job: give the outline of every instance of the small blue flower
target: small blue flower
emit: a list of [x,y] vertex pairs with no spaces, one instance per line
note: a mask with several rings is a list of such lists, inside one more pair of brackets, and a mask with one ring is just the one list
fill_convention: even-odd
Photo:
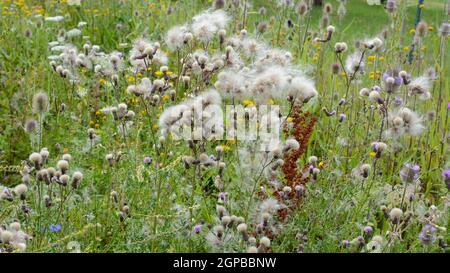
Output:
[[59,232],[61,228],[61,225],[59,224],[55,224],[57,225],[50,224],[49,227],[50,231],[54,232],[55,233]]

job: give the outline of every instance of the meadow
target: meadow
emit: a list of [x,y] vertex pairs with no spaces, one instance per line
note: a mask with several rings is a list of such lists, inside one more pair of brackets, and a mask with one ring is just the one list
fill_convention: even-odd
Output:
[[308,0],[91,0],[0,0],[0,252],[202,252],[297,253],[328,252],[363,253],[448,252],[450,193],[450,62],[448,53],[450,2],[446,0],[388,0],[379,5],[370,5],[364,0],[326,0],[319,6]]

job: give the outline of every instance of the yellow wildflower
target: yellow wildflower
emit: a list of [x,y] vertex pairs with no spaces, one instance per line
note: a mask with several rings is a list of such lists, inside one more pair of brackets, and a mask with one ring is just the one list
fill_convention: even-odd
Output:
[[245,100],[241,103],[245,106],[250,106],[254,105],[253,101],[248,99]]
[[97,82],[102,86],[107,82],[103,79],[101,79]]
[[371,151],[369,154],[369,156],[374,157],[375,157],[376,153],[376,152]]
[[230,149],[232,148],[227,145],[221,145],[221,146],[223,150],[223,151],[227,151],[232,150]]
[[293,122],[293,118],[292,117],[288,117],[287,120],[287,122]]
[[227,143],[231,145],[235,144],[236,142],[236,140],[232,139],[234,140],[228,140]]
[[130,76],[126,76],[128,77],[126,78],[128,82],[134,82],[135,79],[134,78],[132,75],[128,75]]

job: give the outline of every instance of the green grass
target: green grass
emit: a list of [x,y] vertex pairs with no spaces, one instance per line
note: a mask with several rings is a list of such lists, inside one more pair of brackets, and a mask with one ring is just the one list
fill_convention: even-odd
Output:
[[[128,54],[134,40],[145,34],[151,41],[161,41],[163,51],[167,51],[162,41],[166,32],[172,27],[190,21],[193,16],[211,5],[209,1],[82,1],[81,8],[50,1],[28,1],[16,2],[0,0],[0,143],[0,162],[2,167],[19,166],[33,153],[46,146],[50,152],[48,167],[54,166],[64,153],[71,153],[70,171],[80,170],[84,177],[80,189],[55,188],[52,208],[43,207],[42,196],[46,186],[32,178],[26,202],[31,211],[26,217],[19,206],[23,203],[18,197],[12,203],[0,199],[0,225],[19,220],[23,230],[34,238],[26,244],[28,252],[68,252],[68,242],[75,242],[82,252],[171,252],[246,251],[246,246],[232,230],[233,240],[221,248],[211,248],[205,241],[209,225],[219,225],[216,211],[217,197],[220,191],[228,192],[227,210],[230,215],[246,216],[250,234],[257,229],[257,207],[266,197],[252,193],[253,180],[258,176],[239,164],[240,157],[237,150],[244,147],[243,143],[234,144],[226,141],[205,142],[205,150],[212,155],[217,144],[229,147],[222,160],[227,164],[223,178],[225,190],[218,190],[213,183],[218,170],[211,168],[197,172],[183,167],[181,156],[191,153],[185,143],[168,139],[164,142],[161,155],[157,154],[151,133],[161,111],[181,101],[164,100],[147,115],[140,100],[124,91],[137,78],[129,71],[120,76],[117,92],[108,83],[109,79],[81,69],[79,83],[72,85],[52,71],[47,58],[50,54],[48,43],[56,40],[59,29],[69,30],[76,27],[79,21],[87,21],[81,33],[105,52],[120,50]],[[286,220],[272,219],[279,233],[272,241],[271,252],[296,252],[300,249],[306,252],[355,252],[361,249],[343,248],[341,242],[362,235],[363,226],[372,225],[375,234],[384,237],[383,252],[430,252],[449,251],[439,247],[437,241],[427,246],[421,245],[418,235],[426,221],[425,211],[435,204],[440,216],[430,221],[439,227],[449,228],[448,208],[449,194],[441,175],[442,169],[449,169],[448,111],[446,107],[449,100],[449,54],[444,55],[444,66],[440,69],[438,57],[440,40],[436,30],[447,17],[443,11],[444,1],[426,1],[422,18],[434,29],[425,36],[420,62],[407,63],[405,47],[410,47],[413,37],[410,31],[414,26],[416,7],[411,0],[405,11],[404,33],[400,33],[401,16],[396,16],[394,29],[389,29],[377,69],[366,63],[367,73],[349,87],[348,104],[338,108],[337,103],[347,93],[344,76],[336,76],[334,82],[330,66],[338,61],[333,49],[335,43],[344,41],[350,46],[344,57],[355,51],[355,41],[373,37],[390,25],[390,19],[382,6],[369,6],[363,0],[348,0],[346,16],[340,21],[336,13],[338,1],[331,1],[334,11],[329,23],[337,27],[331,41],[318,46],[308,37],[302,55],[299,49],[297,25],[293,32],[284,26],[284,20],[290,19],[297,24],[297,17],[293,9],[284,13],[272,1],[264,2],[268,14],[262,16],[258,12],[264,1],[250,1],[247,29],[250,36],[255,34],[255,22],[274,20],[260,39],[272,46],[292,51],[294,66],[303,68],[315,82],[319,96],[304,108],[318,119],[305,151],[297,162],[299,169],[306,164],[309,156],[317,156],[323,165],[317,181],[307,183],[305,196],[296,208],[290,211]],[[370,143],[377,140],[381,120],[380,112],[358,94],[361,88],[381,84],[369,76],[371,71],[385,71],[396,68],[405,69],[414,78],[423,74],[429,66],[436,68],[440,77],[432,84],[430,101],[417,101],[416,111],[424,118],[425,131],[419,136],[385,140],[389,148],[377,162],[377,174],[373,174],[373,168],[367,181],[352,177],[352,170],[363,162],[374,166],[375,159],[370,153]],[[403,164],[410,162],[421,167],[420,187],[415,200],[406,204],[403,211],[413,211],[413,217],[405,227],[391,224],[380,209],[383,205],[390,209],[400,205],[398,198],[388,197],[383,188],[391,186],[401,187],[399,172]],[[50,98],[50,111],[44,116],[42,145],[38,148],[37,136],[25,132],[22,127],[27,119],[39,117],[32,112],[32,97],[40,90],[44,90]],[[100,108],[125,102],[137,114],[126,139],[117,131],[117,123],[109,116],[99,113]],[[3,170],[0,186],[12,188],[21,182],[21,173]],[[41,28],[35,25],[41,20],[32,16],[32,12],[41,12],[37,5],[41,6],[45,16],[65,15],[66,19],[60,23],[45,22]],[[312,11],[309,31],[326,35],[318,26],[323,12],[317,8]],[[341,124],[335,116],[327,117],[321,109],[332,101],[337,114],[345,113],[347,117]],[[229,13],[233,16],[226,33],[237,34],[236,22],[242,21],[241,11]],[[110,167],[105,159],[106,154],[121,152],[121,160]],[[91,150],[87,134],[88,128],[94,128],[98,138]],[[168,68],[178,75],[176,54],[170,53]],[[86,41],[81,36],[67,39],[80,49]],[[446,230],[438,230],[436,236],[449,244],[450,236]],[[125,205],[129,206],[129,214],[124,221],[120,221],[120,209]],[[276,195],[262,178],[255,185],[265,185],[269,197]],[[203,223],[202,234],[191,234],[193,225]],[[54,233],[49,231],[48,225],[61,224],[61,231]],[[118,192],[118,203],[111,202],[110,190]],[[149,166],[143,163],[144,156],[150,156],[154,161]],[[277,175],[282,185],[289,184],[281,172]],[[275,100],[276,104],[288,109],[286,101]],[[209,46],[210,52],[216,51],[219,45],[215,42]],[[282,24],[279,43],[276,43],[279,23]],[[390,235],[394,229],[401,235],[401,239]],[[23,34],[30,29],[33,36],[28,38]],[[62,102],[66,105],[65,111],[58,111]],[[435,111],[432,118],[426,119],[430,111]],[[166,16],[168,5],[174,11]],[[306,236],[308,240],[299,240],[299,234]],[[443,96],[438,101],[439,89]]]

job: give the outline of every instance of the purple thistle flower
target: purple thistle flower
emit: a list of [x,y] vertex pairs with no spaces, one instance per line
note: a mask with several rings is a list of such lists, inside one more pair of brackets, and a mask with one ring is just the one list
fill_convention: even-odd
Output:
[[145,156],[144,158],[144,162],[147,166],[148,165],[152,162],[152,160],[149,156]]
[[347,246],[348,248],[349,242],[348,240],[343,240],[342,243],[345,249]]
[[339,122],[343,122],[341,121],[345,120],[346,116],[345,114],[339,114]]
[[398,76],[398,73],[392,72],[385,72],[382,77],[383,79],[382,83],[385,91],[388,93],[392,93],[396,92],[403,82],[403,80],[402,78]]
[[381,87],[380,87],[376,85],[371,88],[372,91],[376,91],[380,92],[381,91]]
[[227,194],[224,192],[220,192],[219,195],[219,199],[223,201],[225,201],[226,197]]
[[447,188],[450,189],[450,169],[446,169],[448,170],[444,170],[442,173],[443,178],[444,176],[444,180],[447,185]]
[[445,180],[449,180],[450,178],[450,169],[446,169],[448,170],[444,170],[442,173],[442,177],[443,176]]
[[400,171],[400,180],[406,183],[411,183],[415,181],[419,178],[420,166],[408,163],[404,165],[404,166]]
[[447,109],[448,110],[450,110],[450,102],[448,102]]
[[427,245],[436,240],[436,235],[435,237],[436,229],[434,226],[428,224],[424,225],[424,226],[419,234],[419,238],[421,239],[422,244]]
[[402,99],[398,97],[394,97],[393,101],[393,105],[396,107],[401,107],[403,105],[403,101]]
[[363,230],[366,235],[370,235],[372,233],[373,229],[371,226],[365,226]]
[[201,225],[199,224],[195,225],[193,228],[193,232],[197,234],[199,234],[201,230]]

